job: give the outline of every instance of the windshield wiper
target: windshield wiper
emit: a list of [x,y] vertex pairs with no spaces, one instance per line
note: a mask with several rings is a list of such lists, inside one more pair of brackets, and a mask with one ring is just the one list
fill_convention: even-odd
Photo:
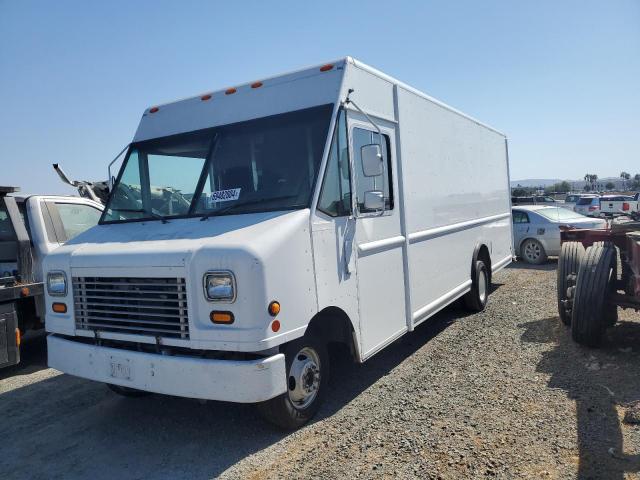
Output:
[[210,211],[206,213],[201,217],[200,221],[204,221],[213,216],[216,216],[239,207],[247,206],[275,200],[281,200],[298,197],[296,195],[288,195],[284,196],[278,196],[274,197],[264,198],[249,200],[244,202],[236,203],[230,205],[219,209]]
[[120,211],[118,212],[138,213],[142,213],[150,215],[153,218],[159,220],[164,224],[169,222],[164,216],[157,214],[152,211],[150,211],[143,209],[133,209],[113,208],[112,206],[111,210]]

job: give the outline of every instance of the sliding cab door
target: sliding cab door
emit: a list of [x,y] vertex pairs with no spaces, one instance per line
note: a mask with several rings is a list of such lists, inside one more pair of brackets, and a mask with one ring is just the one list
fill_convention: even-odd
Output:
[[[396,150],[394,125],[380,120],[374,120],[383,133],[382,137],[365,117],[355,112],[349,112],[349,133],[353,173],[353,189],[355,197],[355,243],[356,247],[361,347],[364,358],[372,355],[406,331],[405,294],[403,263],[403,250],[404,238],[401,234],[397,179]],[[371,152],[371,145],[379,145],[382,166],[379,175],[372,175],[362,161],[368,147]],[[366,196],[384,198],[384,208],[371,208],[372,203],[364,201]]]

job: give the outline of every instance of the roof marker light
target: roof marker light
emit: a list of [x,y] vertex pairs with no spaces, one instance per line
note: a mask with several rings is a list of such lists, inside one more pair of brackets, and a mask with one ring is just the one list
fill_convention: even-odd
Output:
[[333,69],[334,65],[330,64],[327,64],[320,67],[320,71],[323,72],[328,71],[332,69]]
[[149,113],[155,113],[160,110],[159,109],[158,107],[152,107],[151,109],[150,107]]
[[227,95],[228,95],[236,93],[236,88],[230,88],[225,91],[226,96]]
[[264,85],[263,84],[262,82],[254,82],[256,83],[252,83],[251,86],[252,90],[253,89],[259,88]]
[[212,97],[212,95],[210,94],[206,94],[200,97],[201,101],[206,101],[211,99]]

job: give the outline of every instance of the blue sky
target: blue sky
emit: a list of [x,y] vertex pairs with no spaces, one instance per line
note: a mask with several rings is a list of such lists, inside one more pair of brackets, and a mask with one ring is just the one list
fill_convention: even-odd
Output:
[[15,184],[30,192],[72,192],[61,184],[49,165],[59,161],[73,178],[106,179],[106,164],[132,138],[143,110],[150,105],[256,79],[350,54],[501,130],[510,137],[511,178],[581,178],[587,171],[603,176],[618,175],[621,170],[640,174],[640,1],[490,1],[358,2],[354,1],[290,2],[36,1],[0,0],[0,184]]

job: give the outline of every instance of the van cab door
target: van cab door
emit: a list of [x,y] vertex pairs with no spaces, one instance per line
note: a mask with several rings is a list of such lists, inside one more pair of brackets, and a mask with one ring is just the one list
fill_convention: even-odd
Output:
[[[351,157],[353,201],[355,221],[354,235],[356,262],[360,329],[361,333],[361,350],[364,360],[407,331],[405,304],[404,259],[404,236],[402,236],[399,210],[397,172],[397,151],[395,143],[395,124],[376,119],[376,124],[382,132],[382,136],[364,115],[350,111],[348,115],[348,126]],[[381,166],[378,171],[371,171],[371,152],[379,152]]]

